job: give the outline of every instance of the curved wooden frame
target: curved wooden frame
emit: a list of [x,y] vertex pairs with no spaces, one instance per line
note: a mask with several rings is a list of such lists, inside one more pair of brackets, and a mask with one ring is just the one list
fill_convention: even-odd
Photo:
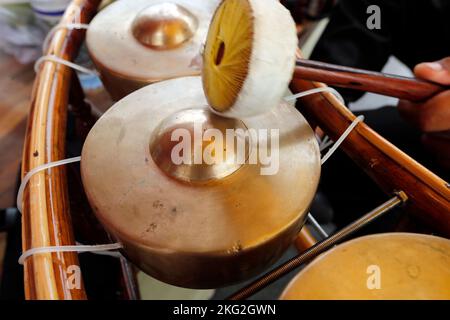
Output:
[[[447,183],[429,171],[381,137],[364,123],[360,123],[342,145],[343,150],[353,158],[378,184],[387,194],[400,189],[405,191],[409,198],[409,208],[425,221],[448,236],[450,232],[450,191]],[[72,71],[65,66],[51,62],[44,62],[36,77],[23,156],[22,175],[37,166],[65,158],[65,135],[68,100]],[[74,244],[74,240],[68,203],[68,193],[65,168],[59,167],[38,173],[31,179],[24,195],[23,211],[23,250],[36,247]],[[83,286],[79,289],[71,288],[67,282],[67,267],[79,265],[76,253],[51,253],[30,257],[25,263],[25,286],[27,299],[87,299]],[[337,139],[356,117],[331,94],[323,93],[306,97],[301,100],[301,107],[306,117],[318,124],[332,139]],[[48,50],[47,54],[54,54],[66,60],[73,60],[81,43],[84,32],[79,30],[70,31],[62,29],[55,33]],[[101,0],[74,0],[63,17],[63,23],[75,22],[88,23],[94,14]],[[323,84],[294,79],[290,87],[296,92],[314,88]]]
[[[22,175],[40,165],[65,158],[65,137],[68,101],[72,70],[64,65],[48,62],[43,62],[37,74],[33,90],[26,137],[23,154]],[[30,181],[24,194],[22,225],[23,250],[39,247],[62,245],[74,245],[74,240],[68,201],[68,193],[65,167],[58,167],[35,174]],[[86,299],[86,294],[82,282],[80,288],[72,288],[67,278],[67,274],[72,274],[79,266],[78,258],[76,253],[48,253],[30,257],[25,261],[24,270],[25,295],[27,299]],[[54,35],[46,54],[52,54],[66,60],[72,61],[76,56],[84,36],[84,31],[76,30],[59,29]],[[94,15],[101,0],[74,0],[67,9],[61,23],[88,23]]]

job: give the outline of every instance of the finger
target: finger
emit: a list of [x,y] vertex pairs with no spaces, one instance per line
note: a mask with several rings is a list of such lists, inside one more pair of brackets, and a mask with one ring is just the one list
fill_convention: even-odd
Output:
[[444,85],[450,85],[450,57],[434,62],[419,63],[414,69],[414,72],[417,77],[420,78],[438,83]]

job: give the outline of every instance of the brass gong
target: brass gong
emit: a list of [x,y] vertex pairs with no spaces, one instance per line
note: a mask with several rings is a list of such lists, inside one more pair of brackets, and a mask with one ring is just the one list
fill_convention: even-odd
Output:
[[[197,288],[215,288],[250,278],[274,263],[291,243],[303,225],[309,206],[314,196],[320,176],[320,153],[313,131],[299,112],[293,107],[283,102],[266,114],[240,120],[221,117],[211,112],[203,92],[201,77],[187,77],[160,82],[138,90],[117,103],[103,115],[90,132],[83,148],[81,166],[83,182],[89,200],[97,216],[109,232],[124,244],[124,253],[145,272],[158,279],[179,286]],[[244,146],[244,164],[233,160],[240,156],[226,141],[224,149],[231,148],[225,157],[211,164],[198,164],[194,161],[175,164],[171,157],[178,140],[172,138],[179,128],[185,133],[203,132],[211,127],[223,133],[236,128],[233,141]],[[268,163],[260,160],[250,162],[277,132],[279,137],[278,169],[269,174],[261,174],[263,168],[268,168]],[[188,144],[200,146],[200,152],[209,147],[212,140],[193,138]],[[259,129],[273,132],[273,136],[241,134]],[[195,159],[196,151],[188,159]],[[272,154],[277,154],[273,147]]]
[[117,100],[138,89],[150,83],[173,78],[200,74],[199,57],[206,36],[210,21],[219,0],[173,0],[169,1],[153,0],[121,0],[110,5],[98,13],[89,25],[86,37],[87,46],[91,57],[101,75],[102,80],[106,88],[113,98]]
[[283,293],[281,299],[291,300],[298,299],[384,299],[450,299],[450,240],[427,235],[403,233],[387,233],[362,237],[342,244],[321,255],[300,272]]

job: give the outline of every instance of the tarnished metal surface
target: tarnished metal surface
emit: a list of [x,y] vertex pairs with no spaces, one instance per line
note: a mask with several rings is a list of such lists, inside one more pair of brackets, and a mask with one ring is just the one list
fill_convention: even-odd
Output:
[[[135,92],[112,107],[97,123],[91,131],[84,146],[81,163],[83,181],[88,198],[98,217],[108,230],[124,243],[126,254],[141,268],[158,279],[181,286],[196,287],[218,287],[248,278],[265,269],[281,255],[300,230],[317,187],[320,175],[320,153],[312,130],[302,115],[291,106],[283,103],[265,115],[241,120],[248,129],[279,129],[279,169],[275,175],[261,175],[262,164],[245,164],[226,177],[211,179],[202,182],[195,178],[190,182],[178,178],[159,167],[150,153],[152,142],[162,123],[178,112],[188,109],[207,108],[200,77],[188,77],[158,83]],[[256,152],[263,138],[257,141],[250,139],[250,149]]]

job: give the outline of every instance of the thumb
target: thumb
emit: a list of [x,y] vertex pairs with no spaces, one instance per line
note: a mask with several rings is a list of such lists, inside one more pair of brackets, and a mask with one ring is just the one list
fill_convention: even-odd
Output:
[[444,85],[450,85],[450,56],[441,60],[434,62],[419,63],[414,69],[414,72],[417,77]]

